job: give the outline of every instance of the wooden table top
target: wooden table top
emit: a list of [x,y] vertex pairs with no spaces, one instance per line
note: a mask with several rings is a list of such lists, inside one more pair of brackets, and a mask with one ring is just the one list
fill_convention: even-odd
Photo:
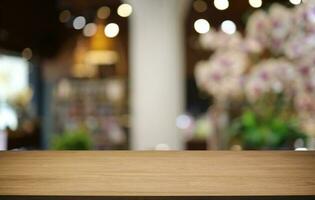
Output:
[[291,196],[308,195],[315,196],[315,152],[257,151],[242,151],[238,152],[226,151],[167,151],[163,152],[145,151],[140,152],[126,151],[43,151],[39,152],[33,151],[23,152],[0,152],[0,195],[59,196]]

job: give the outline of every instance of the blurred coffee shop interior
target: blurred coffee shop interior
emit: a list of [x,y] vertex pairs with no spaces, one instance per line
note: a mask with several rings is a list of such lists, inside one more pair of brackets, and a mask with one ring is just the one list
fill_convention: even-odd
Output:
[[315,2],[311,0],[107,0],[29,0],[25,1],[11,0],[0,0],[0,150],[309,150],[315,148]]

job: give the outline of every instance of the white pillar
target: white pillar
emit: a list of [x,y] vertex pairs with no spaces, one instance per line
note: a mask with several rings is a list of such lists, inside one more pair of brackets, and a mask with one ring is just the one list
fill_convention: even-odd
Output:
[[133,7],[133,13],[130,18],[130,70],[131,86],[130,90],[131,100],[131,144],[133,150],[146,150],[153,149],[159,144],[167,144],[172,150],[180,150],[183,146],[182,138],[175,124],[176,117],[183,112],[184,104],[184,61],[183,57],[184,51],[184,44],[183,40],[184,30],[184,20],[183,13],[187,0],[130,0],[129,2]]

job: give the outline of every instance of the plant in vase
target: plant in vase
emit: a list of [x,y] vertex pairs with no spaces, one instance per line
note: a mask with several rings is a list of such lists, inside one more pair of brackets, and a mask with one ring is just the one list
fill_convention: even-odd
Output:
[[249,17],[244,36],[237,32],[231,35],[219,31],[211,30],[208,34],[201,35],[200,40],[203,47],[214,52],[209,59],[198,63],[195,70],[197,85],[215,99],[212,107],[220,107],[224,114],[228,113],[229,119],[223,132],[229,132],[228,137],[221,137],[226,138],[222,147],[226,147],[237,142],[247,149],[264,149],[293,148],[294,141],[300,138],[306,141],[307,136],[315,137],[315,27],[315,4],[313,0],[293,8],[287,8],[278,4],[273,4],[268,11],[258,10]]

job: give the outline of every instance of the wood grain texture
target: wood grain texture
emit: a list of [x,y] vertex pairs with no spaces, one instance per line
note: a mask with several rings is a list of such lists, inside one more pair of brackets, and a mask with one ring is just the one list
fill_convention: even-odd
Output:
[[204,151],[162,152],[102,151],[75,151],[57,152],[46,151],[42,152],[0,152],[0,195],[56,196],[291,196],[308,195],[315,196],[315,152],[266,152],[252,151],[244,152]]

